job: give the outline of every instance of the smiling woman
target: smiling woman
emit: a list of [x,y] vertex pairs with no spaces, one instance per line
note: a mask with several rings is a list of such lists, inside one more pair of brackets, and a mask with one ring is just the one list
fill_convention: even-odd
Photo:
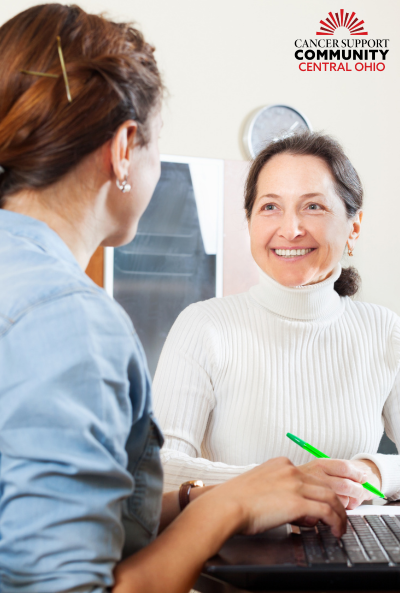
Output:
[[[390,497],[400,498],[400,457],[377,454],[384,424],[388,436],[400,446],[400,318],[384,307],[349,300],[358,289],[359,277],[355,269],[342,269],[339,261],[346,249],[352,253],[361,230],[363,190],[357,173],[338,143],[328,136],[306,133],[273,142],[260,153],[251,165],[245,189],[245,206],[253,257],[260,270],[260,283],[245,293],[193,304],[180,315],[167,338],[154,380],[155,408],[167,439],[161,456],[164,464],[166,489],[174,489],[190,475],[211,484],[224,481],[272,457],[285,455],[307,472],[318,476],[340,495],[344,505],[352,508],[371,496],[360,484],[364,477]],[[289,430],[337,460],[310,460],[305,452],[291,444],[285,436]]]
[[[290,287],[315,283],[326,279],[340,260],[346,245],[351,256],[360,231],[362,215],[363,189],[357,173],[337,142],[330,138],[316,134],[306,134],[280,140],[266,148],[253,163],[247,180],[245,196],[245,208],[249,226],[253,257],[259,266],[282,284]],[[358,289],[359,277],[354,268],[342,269],[341,276],[334,286],[339,295],[354,295]],[[307,260],[290,258],[298,255],[307,256]],[[301,262],[291,268],[289,264]]]
[[[249,222],[252,252],[257,264],[277,281],[289,287],[314,284],[324,280],[331,274],[335,265],[339,262],[346,244],[350,250],[358,236],[360,227],[360,213],[356,213],[355,218],[348,218],[344,204],[336,193],[332,176],[329,168],[323,160],[312,156],[298,156],[286,154],[278,154],[267,163],[260,174],[258,184],[258,192],[254,203]],[[278,189],[281,195],[271,192]]]

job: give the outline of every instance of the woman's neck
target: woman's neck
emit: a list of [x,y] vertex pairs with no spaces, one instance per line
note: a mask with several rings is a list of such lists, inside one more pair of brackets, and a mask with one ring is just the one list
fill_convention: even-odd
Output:
[[250,293],[253,299],[270,311],[284,318],[306,321],[322,320],[329,319],[341,310],[341,303],[340,298],[334,289],[334,283],[339,278],[341,271],[341,267],[339,263],[328,278],[321,282],[305,286],[293,287],[287,287],[280,284],[260,270],[260,283],[250,289]]
[[69,248],[83,270],[86,270],[89,261],[95,250],[107,236],[107,220],[105,212],[107,189],[107,183],[102,186],[88,185],[82,186],[78,175],[75,171],[64,177],[61,181],[42,190],[24,190],[6,198],[3,204],[4,209],[22,214],[44,222],[62,239]]

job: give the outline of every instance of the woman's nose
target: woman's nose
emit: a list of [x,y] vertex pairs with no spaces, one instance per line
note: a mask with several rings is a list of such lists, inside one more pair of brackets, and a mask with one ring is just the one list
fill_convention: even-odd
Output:
[[285,213],[283,217],[280,229],[280,234],[288,240],[292,240],[299,236],[304,235],[304,228],[302,224],[300,216],[296,213]]

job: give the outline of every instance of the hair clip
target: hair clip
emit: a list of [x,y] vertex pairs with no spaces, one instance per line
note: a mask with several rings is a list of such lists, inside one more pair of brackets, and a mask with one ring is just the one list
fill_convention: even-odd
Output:
[[63,55],[60,36],[57,36],[58,51],[64,79],[68,101],[71,103],[72,101],[67,74]]
[[57,78],[57,80],[59,76],[54,74],[44,73],[34,71],[24,70],[19,71],[24,74],[29,74],[37,76],[41,76],[53,78]]
[[[69,83],[63,55],[60,36],[57,36],[57,40],[58,52],[62,70],[66,91],[68,101],[71,103],[72,99],[70,92]],[[21,70],[20,72],[24,74],[54,78],[59,78],[59,75],[27,70]]]

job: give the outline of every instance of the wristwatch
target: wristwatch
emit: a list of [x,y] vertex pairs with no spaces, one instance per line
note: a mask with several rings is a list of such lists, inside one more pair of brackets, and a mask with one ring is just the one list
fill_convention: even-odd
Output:
[[179,489],[179,503],[181,511],[187,506],[190,500],[190,492],[191,488],[198,487],[204,487],[203,481],[199,480],[190,480],[182,483]]

